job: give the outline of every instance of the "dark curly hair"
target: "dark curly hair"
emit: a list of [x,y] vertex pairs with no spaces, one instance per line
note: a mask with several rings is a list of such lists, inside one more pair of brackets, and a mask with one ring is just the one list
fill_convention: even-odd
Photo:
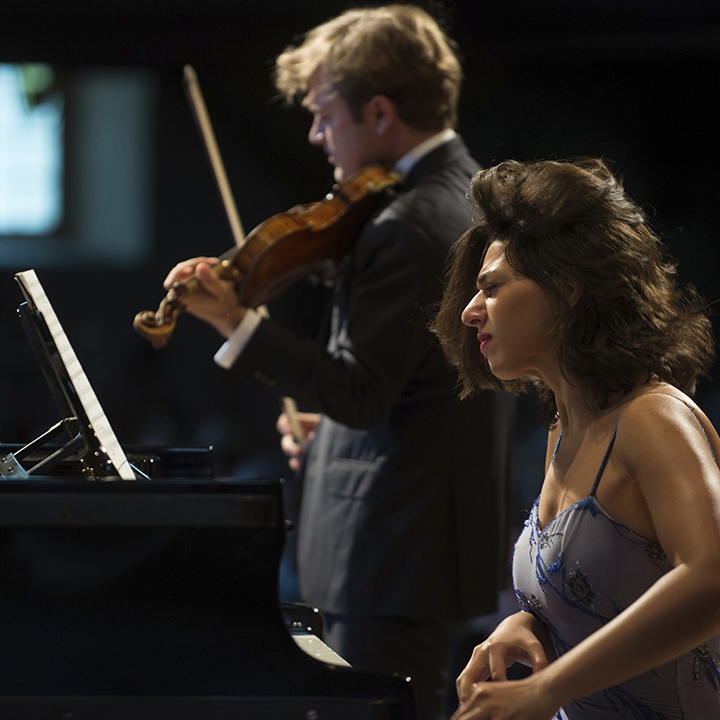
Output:
[[[480,389],[501,388],[518,393],[534,388],[538,395],[540,420],[548,427],[555,422],[557,410],[553,393],[540,380],[528,378],[507,382],[496,379],[478,348],[475,330],[461,325],[461,312],[475,293],[476,278],[490,243],[502,243],[509,265],[536,282],[565,309],[556,325],[560,368],[566,378],[585,387],[587,404],[596,411],[608,407],[612,393],[627,393],[640,382],[655,376],[691,394],[700,375],[706,375],[714,354],[712,330],[705,304],[692,287],[678,288],[675,266],[665,255],[660,239],[650,228],[644,212],[625,192],[622,183],[603,160],[591,157],[565,161],[505,162],[476,174],[470,187],[474,205],[474,222],[453,248],[443,300],[432,325],[450,362],[458,368],[463,398]],[[565,296],[568,280],[581,288],[580,299],[571,308]]]

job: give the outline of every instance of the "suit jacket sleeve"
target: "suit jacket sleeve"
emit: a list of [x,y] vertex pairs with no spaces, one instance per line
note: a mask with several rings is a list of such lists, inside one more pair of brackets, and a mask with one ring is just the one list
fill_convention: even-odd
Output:
[[248,372],[280,394],[293,396],[300,404],[319,411],[350,427],[370,427],[402,401],[404,393],[411,393],[416,401],[422,387],[433,393],[433,382],[421,383],[424,373],[429,378],[447,369],[438,367],[434,337],[427,330],[429,315],[440,294],[446,247],[430,240],[436,218],[403,217],[404,202],[395,202],[379,214],[363,231],[346,263],[346,271],[336,293],[333,311],[333,340],[327,348],[271,321],[263,321],[236,364],[241,371]]

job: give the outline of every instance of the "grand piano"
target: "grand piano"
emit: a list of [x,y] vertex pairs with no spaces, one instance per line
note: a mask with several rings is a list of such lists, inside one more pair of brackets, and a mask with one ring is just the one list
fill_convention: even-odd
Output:
[[185,448],[120,448],[101,415],[72,351],[33,272],[20,283],[27,298],[18,311],[64,417],[59,424],[28,445],[0,444],[0,719],[5,720],[250,720],[412,720],[414,713],[409,683],[405,678],[362,672],[340,663],[324,662],[303,649],[299,635],[315,632],[303,621],[293,620],[279,601],[278,573],[287,530],[283,510],[281,480],[272,478],[245,480],[213,477],[211,451]]

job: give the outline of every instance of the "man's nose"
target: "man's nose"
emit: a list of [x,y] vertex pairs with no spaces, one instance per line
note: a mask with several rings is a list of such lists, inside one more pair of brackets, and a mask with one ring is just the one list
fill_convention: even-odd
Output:
[[314,120],[310,128],[308,135],[308,139],[311,144],[315,145],[319,145],[324,143],[324,128],[322,122],[319,120]]

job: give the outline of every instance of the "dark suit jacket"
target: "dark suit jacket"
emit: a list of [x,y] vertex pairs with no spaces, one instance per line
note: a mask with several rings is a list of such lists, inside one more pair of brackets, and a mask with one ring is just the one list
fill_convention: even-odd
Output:
[[395,196],[365,227],[348,257],[334,298],[331,340],[326,348],[272,322],[263,321],[235,366],[323,415],[306,458],[298,541],[300,585],[306,601],[326,612],[377,616],[458,617],[493,611],[499,586],[506,576],[507,500],[513,400],[495,392],[462,402],[456,398],[457,378],[426,325],[440,298],[447,252],[470,221],[469,181],[478,166],[459,137],[420,159]]

